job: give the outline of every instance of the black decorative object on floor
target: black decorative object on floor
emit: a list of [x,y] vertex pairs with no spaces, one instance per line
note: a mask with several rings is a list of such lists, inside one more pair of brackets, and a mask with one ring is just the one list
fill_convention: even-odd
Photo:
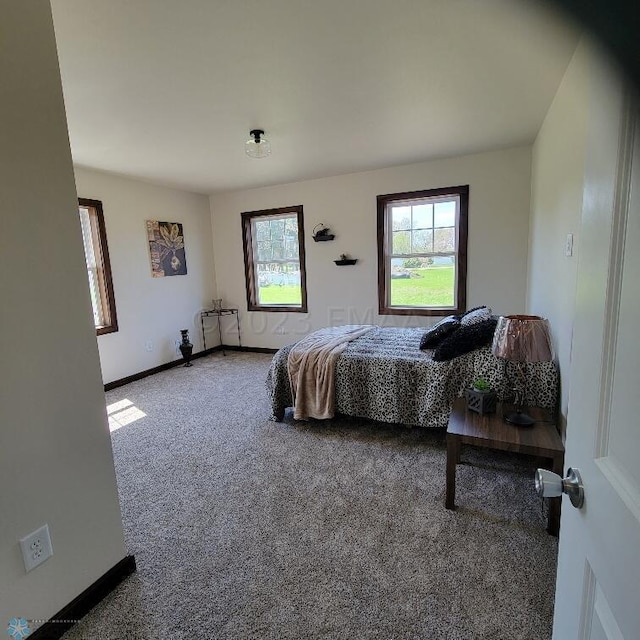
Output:
[[181,344],[179,346],[180,351],[185,361],[184,367],[188,367],[192,366],[191,359],[192,354],[193,350],[193,344],[189,341],[188,329],[180,330],[182,338]]

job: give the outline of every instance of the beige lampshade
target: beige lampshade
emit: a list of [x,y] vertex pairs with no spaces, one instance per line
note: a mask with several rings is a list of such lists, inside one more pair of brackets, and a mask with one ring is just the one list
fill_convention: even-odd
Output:
[[510,361],[521,362],[536,362],[549,361],[553,359],[553,350],[550,335],[548,321],[538,316],[520,315],[504,316],[499,318],[494,335],[492,350],[495,355]]

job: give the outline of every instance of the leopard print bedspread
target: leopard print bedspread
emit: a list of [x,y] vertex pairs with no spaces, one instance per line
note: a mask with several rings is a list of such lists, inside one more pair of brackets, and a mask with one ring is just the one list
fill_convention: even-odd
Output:
[[[447,427],[451,402],[468,388],[474,379],[482,377],[492,385],[502,400],[509,392],[509,381],[514,379],[512,367],[492,354],[489,347],[484,347],[449,361],[437,362],[432,360],[432,350],[420,351],[419,344],[425,329],[417,328],[376,328],[349,344],[338,360],[336,366],[336,412],[383,422],[434,428]],[[558,374],[555,362],[527,363],[527,404],[555,409],[558,390]],[[267,388],[271,397],[272,420],[282,421],[286,408],[293,405],[287,369],[288,354],[293,344],[280,349],[274,356],[267,377]]]

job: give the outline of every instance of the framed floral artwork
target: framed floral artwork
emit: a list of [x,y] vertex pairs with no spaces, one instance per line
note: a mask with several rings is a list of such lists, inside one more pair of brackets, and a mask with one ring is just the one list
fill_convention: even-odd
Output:
[[182,223],[147,220],[146,224],[150,253],[152,277],[161,277],[187,274],[183,227]]

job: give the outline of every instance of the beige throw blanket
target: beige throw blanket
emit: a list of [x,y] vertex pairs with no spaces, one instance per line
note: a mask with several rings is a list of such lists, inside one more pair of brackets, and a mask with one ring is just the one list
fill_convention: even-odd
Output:
[[294,406],[294,419],[316,418],[321,419],[333,418],[335,410],[335,365],[337,359],[349,342],[363,335],[375,327],[369,325],[348,325],[318,330],[305,337],[293,346],[288,357],[288,369]]

